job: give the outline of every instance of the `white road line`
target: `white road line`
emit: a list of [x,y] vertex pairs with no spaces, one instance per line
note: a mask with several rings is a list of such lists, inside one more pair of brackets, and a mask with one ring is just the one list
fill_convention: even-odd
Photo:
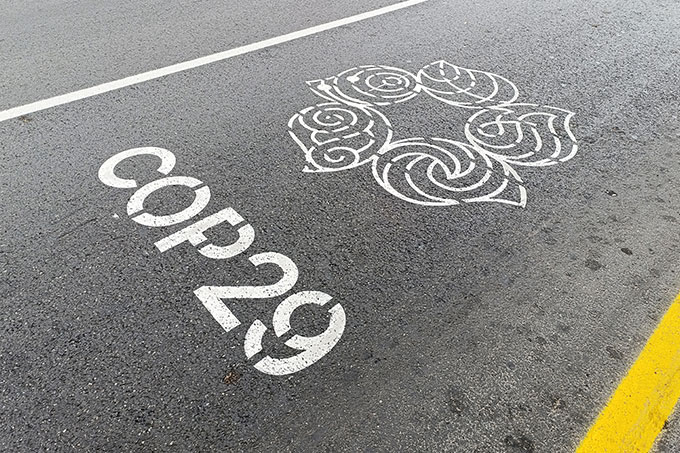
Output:
[[429,0],[408,0],[403,2],[345,18],[326,23],[240,47],[157,69],[103,84],[46,99],[6,110],[0,112],[0,122],[25,115],[119,89],[212,63],[266,48],[349,24],[378,16],[428,1]]

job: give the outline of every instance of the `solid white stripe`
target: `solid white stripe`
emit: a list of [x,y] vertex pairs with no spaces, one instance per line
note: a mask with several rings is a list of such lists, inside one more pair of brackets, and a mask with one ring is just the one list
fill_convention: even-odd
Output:
[[0,112],[0,122],[10,119],[101,94],[187,70],[248,53],[339,27],[348,24],[357,22],[421,3],[429,0],[409,0],[403,2],[305,29],[236,48],[158,69],[80,90],[24,105],[6,110]]

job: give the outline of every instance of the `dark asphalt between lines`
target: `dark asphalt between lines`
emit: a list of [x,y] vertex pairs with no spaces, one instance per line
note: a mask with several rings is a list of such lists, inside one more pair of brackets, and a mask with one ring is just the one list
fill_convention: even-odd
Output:
[[[231,60],[0,124],[0,164],[3,207],[1,291],[3,308],[0,407],[5,423],[0,430],[2,450],[249,451],[572,451],[633,360],[678,290],[680,222],[678,130],[678,13],[670,1],[648,9],[642,2],[433,2]],[[555,167],[527,172],[527,208],[490,204],[430,208],[408,204],[382,190],[367,171],[303,174],[304,156],[288,136],[286,123],[295,112],[318,101],[304,82],[363,64],[384,64],[414,71],[441,57],[465,67],[491,71],[513,80],[527,101],[575,110],[574,129],[580,148],[576,158]],[[118,151],[141,146],[162,146],[178,156],[174,174],[196,177],[212,188],[208,214],[231,205],[255,228],[254,252],[277,251],[290,257],[301,271],[295,290],[316,289],[332,295],[347,311],[347,327],[338,345],[318,364],[283,379],[255,372],[242,351],[245,328],[226,335],[192,293],[199,285],[265,283],[277,277],[265,269],[254,272],[245,255],[220,263],[202,257],[190,246],[160,254],[152,244],[179,228],[146,229],[127,218],[125,206],[132,192],[105,187],[96,177],[99,166]],[[450,134],[461,140],[465,115],[418,102],[387,110],[399,136]],[[232,304],[240,320],[270,319],[277,301],[244,301]],[[163,213],[191,201],[188,191],[159,192],[150,207]],[[659,442],[659,451],[674,451],[680,436],[675,417]],[[301,328],[323,325],[322,311],[303,311],[292,323]],[[120,169],[134,176],[155,178],[155,160]],[[305,14],[325,23],[321,9]]]

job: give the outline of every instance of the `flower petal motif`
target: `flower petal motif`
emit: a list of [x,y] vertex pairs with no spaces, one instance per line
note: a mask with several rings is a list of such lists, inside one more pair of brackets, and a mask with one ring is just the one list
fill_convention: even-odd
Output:
[[482,152],[485,152],[512,165],[531,166],[551,166],[570,159],[578,152],[576,140],[570,129],[570,121],[574,113],[560,108],[530,104],[510,104],[481,110],[470,117],[465,126],[465,134],[470,143]]
[[[476,202],[496,202],[525,207],[527,194],[517,170],[523,166],[549,166],[572,159],[578,150],[576,140],[570,129],[570,121],[574,113],[560,108],[526,103],[515,103],[519,93],[517,87],[506,78],[493,73],[464,68],[439,60],[424,67],[415,75],[399,68],[372,65],[355,67],[329,78],[307,82],[314,93],[329,102],[306,108],[292,117],[288,124],[290,135],[306,154],[308,172],[330,172],[348,169],[371,163],[373,175],[380,186],[393,195],[411,203],[428,206],[445,206]],[[422,93],[451,106],[475,110],[463,126],[467,144],[443,138],[408,138],[392,142],[393,131],[389,121],[376,107],[397,104],[411,99]]]
[[389,121],[381,113],[366,107],[361,108],[354,106],[332,102],[309,107],[294,115],[289,122],[289,134],[305,153],[308,164],[305,170],[324,172],[337,171],[355,167],[368,162],[392,137]]
[[414,75],[407,71],[387,66],[376,66],[368,65],[353,68],[342,72],[336,76],[321,80],[315,80],[306,82],[314,92],[325,99],[358,106],[382,106],[394,104],[406,101],[416,96],[420,91],[420,87]]
[[426,66],[418,72],[417,77],[418,82],[422,87],[422,91],[447,104],[458,107],[480,109],[488,106],[514,102],[519,94],[517,87],[506,78],[489,72],[469,69],[453,65],[441,59]]
[[439,138],[424,139],[420,138],[411,138],[395,142],[386,147],[373,162],[373,174],[378,183],[391,194],[403,200],[416,204],[428,206],[447,206],[475,202],[497,202],[520,206],[524,206],[526,202],[526,192],[519,177],[510,167],[483,154],[467,144]]

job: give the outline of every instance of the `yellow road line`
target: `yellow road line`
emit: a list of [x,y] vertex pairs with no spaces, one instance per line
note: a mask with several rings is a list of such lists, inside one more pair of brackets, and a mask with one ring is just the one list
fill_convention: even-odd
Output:
[[578,448],[576,453],[617,453],[648,452],[653,446],[655,440],[680,397],[680,295],[673,303],[648,341],[640,355],[626,375]]

